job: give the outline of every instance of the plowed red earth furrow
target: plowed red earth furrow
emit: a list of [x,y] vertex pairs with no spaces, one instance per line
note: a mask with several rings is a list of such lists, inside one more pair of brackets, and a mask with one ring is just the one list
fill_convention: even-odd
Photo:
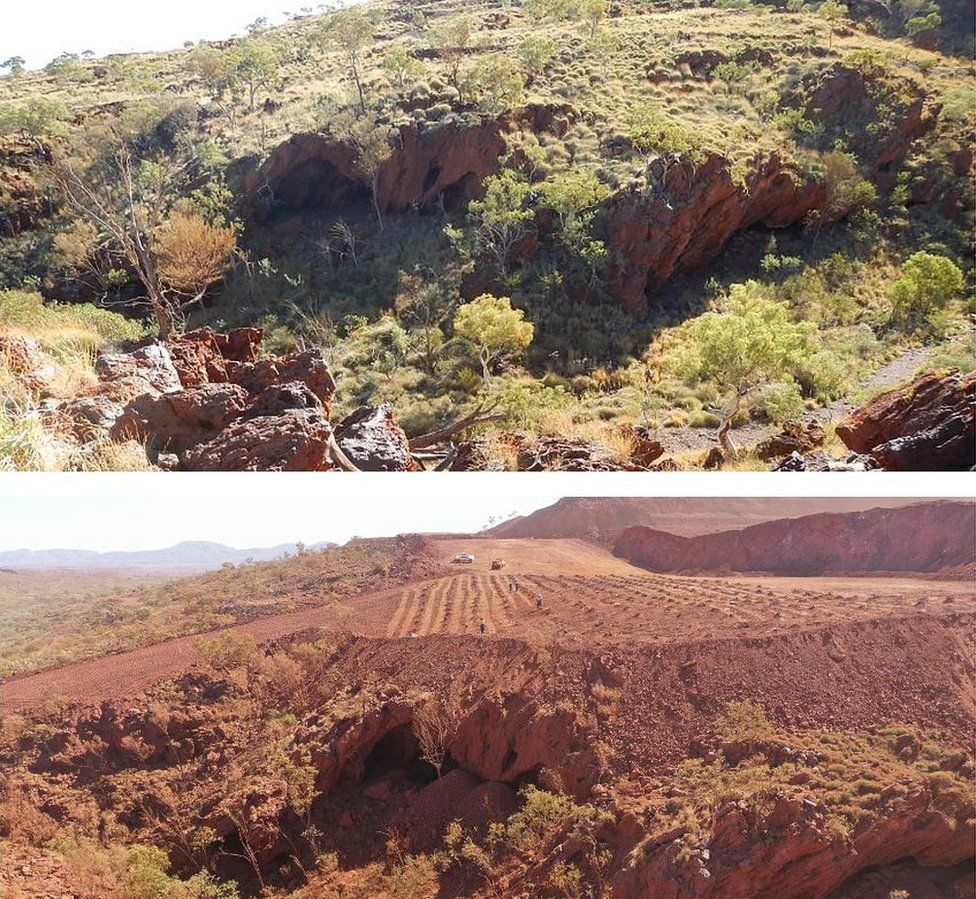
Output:
[[387,635],[392,637],[403,635],[403,629],[411,606],[411,602],[416,600],[417,592],[417,588],[410,588],[403,593],[396,606],[396,611],[387,629]]
[[[692,647],[707,639],[749,640],[836,627],[861,621],[952,619],[975,610],[972,584],[923,580],[900,578],[889,586],[884,579],[782,579],[661,576],[644,572],[610,557],[607,551],[581,541],[568,541],[555,552],[550,544],[565,541],[525,541],[527,548],[509,540],[502,551],[481,543],[476,564],[459,567],[445,563],[443,576],[342,601],[353,614],[341,623],[330,608],[323,607],[261,619],[226,630],[247,633],[263,642],[311,627],[342,626],[357,634],[390,638],[435,635],[477,635],[479,619],[484,618],[489,636],[560,642],[579,647],[679,643]],[[202,661],[194,648],[195,637],[184,637],[125,653],[84,661],[9,681],[0,687],[0,712],[33,708],[52,696],[88,701],[137,693]],[[505,572],[490,571],[490,557],[506,558]],[[542,597],[543,610],[536,609],[536,596]]]

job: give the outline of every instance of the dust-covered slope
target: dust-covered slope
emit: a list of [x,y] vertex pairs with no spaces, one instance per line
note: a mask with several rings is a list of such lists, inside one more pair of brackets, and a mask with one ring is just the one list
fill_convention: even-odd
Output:
[[614,552],[636,564],[660,572],[695,571],[718,571],[767,572],[784,575],[810,575],[834,572],[885,572],[950,573],[955,576],[972,570],[976,548],[976,506],[971,502],[946,502],[921,504],[901,509],[873,509],[861,512],[819,514],[792,520],[774,521],[742,529],[688,538],[644,527],[632,527],[619,536]]
[[486,530],[484,534],[498,538],[558,538],[591,536],[609,538],[631,526],[645,526],[684,536],[694,536],[784,518],[790,518],[830,511],[835,512],[859,511],[876,507],[894,508],[912,503],[911,499],[885,498],[765,498],[759,497],[703,498],[631,497],[597,498],[566,497],[553,505]]

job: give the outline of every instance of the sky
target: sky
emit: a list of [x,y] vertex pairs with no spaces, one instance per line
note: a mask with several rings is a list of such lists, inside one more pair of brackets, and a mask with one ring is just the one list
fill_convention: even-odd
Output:
[[645,475],[625,472],[582,475],[575,473],[516,474],[507,473],[397,474],[170,474],[144,473],[34,474],[0,473],[0,550],[60,548],[103,551],[157,549],[188,540],[208,540],[239,548],[256,548],[296,542],[344,541],[353,536],[387,536],[408,532],[473,532],[487,525],[492,518],[503,519],[547,506],[566,496],[842,496],[846,495],[931,497],[959,495],[960,486],[952,473],[914,473],[907,479],[894,475],[851,480],[831,474],[771,475],[767,473],[728,472],[719,477],[695,472]]
[[[429,488],[396,483],[415,477],[331,476],[297,476],[277,474],[270,478],[244,476],[139,478],[83,476],[68,481],[55,477],[64,488],[48,489],[47,479],[32,479],[28,487],[17,481],[6,493],[0,488],[0,550],[58,548],[104,551],[160,548],[189,540],[208,540],[239,548],[256,548],[294,542],[343,542],[354,536],[385,536],[418,531],[472,532],[485,527],[491,519],[527,513],[557,501],[561,493],[538,483],[521,494],[509,480],[504,491],[475,484],[434,498]],[[391,487],[397,488],[395,502],[391,497]]]
[[31,68],[42,67],[63,52],[93,51],[96,56],[125,52],[175,49],[190,41],[225,38],[244,32],[247,25],[262,16],[274,24],[284,20],[286,12],[298,13],[303,6],[318,9],[320,0],[168,0],[156,3],[133,3],[129,0],[10,0],[3,4],[0,27],[0,62],[16,55],[23,57]]

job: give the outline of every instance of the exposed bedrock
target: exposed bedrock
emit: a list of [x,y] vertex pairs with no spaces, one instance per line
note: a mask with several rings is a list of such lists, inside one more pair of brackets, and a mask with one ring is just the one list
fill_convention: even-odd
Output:
[[651,166],[652,187],[619,192],[601,209],[598,226],[610,250],[610,258],[615,260],[606,273],[611,292],[626,308],[639,313],[647,307],[647,297],[675,274],[696,270],[717,255],[735,231],[760,223],[773,229],[799,223],[809,212],[824,205],[827,190],[821,181],[807,179],[775,153],[757,161],[744,182],[738,181],[728,158],[710,152],[704,161],[697,164],[687,157],[658,158]]
[[[484,179],[498,170],[504,147],[501,121],[489,118],[467,126],[453,124],[423,131],[414,126],[404,127],[397,133],[392,154],[379,171],[376,197],[384,210],[401,212],[411,208],[430,209],[442,203],[448,209],[459,208],[477,194]],[[252,214],[261,221],[279,210],[293,211],[342,206],[370,198],[369,177],[358,168],[355,148],[319,133],[303,133],[294,136],[274,150],[268,160],[248,177],[245,185]]]
[[872,70],[867,64],[859,67],[836,63],[822,71],[813,73],[804,78],[797,90],[785,99],[786,103],[802,109],[806,118],[822,126],[824,145],[829,146],[835,139],[842,139],[852,152],[874,173],[880,175],[892,170],[905,158],[912,142],[935,127],[941,106],[929,100],[919,85],[910,79],[886,75]]
[[821,899],[861,870],[910,858],[925,866],[950,866],[972,857],[973,825],[944,812],[933,789],[915,788],[906,795],[890,796],[885,813],[867,816],[842,846],[832,832],[824,809],[815,803],[771,794],[767,808],[746,807],[746,803],[729,800],[716,808],[707,845],[689,855],[678,834],[654,834],[641,841],[631,852],[628,863],[613,879],[612,896],[617,899],[653,896],[659,899],[754,899],[758,897],[799,897]]

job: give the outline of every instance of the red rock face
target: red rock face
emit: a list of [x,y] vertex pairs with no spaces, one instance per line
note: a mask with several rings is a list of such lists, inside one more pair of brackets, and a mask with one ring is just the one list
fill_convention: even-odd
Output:
[[847,446],[857,452],[868,453],[884,468],[890,470],[969,470],[976,464],[976,369],[965,376],[956,371],[947,374],[929,373],[921,376],[907,386],[880,394],[836,427],[836,433]]
[[[403,211],[413,208],[431,208],[442,200],[447,208],[458,208],[479,193],[483,179],[497,171],[504,147],[499,120],[483,119],[477,124],[465,127],[456,125],[422,131],[412,126],[401,129],[396,138],[392,155],[380,170],[377,193],[381,207],[389,211]],[[297,134],[278,147],[263,166],[249,176],[245,185],[254,215],[260,220],[280,209],[291,211],[341,205],[351,202],[368,200],[370,193],[368,177],[357,170],[355,150],[348,145],[334,141],[323,134]]]
[[19,136],[10,136],[0,139],[0,236],[15,235],[38,226],[43,218],[51,214],[51,205],[33,176],[33,169],[51,161],[49,151],[36,145],[33,141]]
[[698,166],[684,156],[665,165],[660,159],[653,164],[652,176],[660,186],[617,194],[600,213],[598,226],[609,248],[611,257],[623,260],[609,269],[606,275],[611,291],[621,304],[636,313],[647,309],[647,293],[656,290],[675,274],[697,270],[719,252],[734,232],[758,223],[774,228],[795,224],[826,201],[825,187],[816,181],[806,181],[775,154],[760,163],[745,185],[735,182],[728,159],[712,154]]
[[[793,101],[803,107],[806,118],[824,126],[826,143],[837,137],[843,137],[851,151],[877,174],[884,174],[904,159],[912,141],[928,132],[935,126],[940,108],[937,104],[928,102],[920,88],[911,80],[872,73],[867,65],[858,69],[839,62],[825,70],[814,74],[805,79]],[[880,128],[869,127],[876,123],[882,123]]]
[[320,470],[333,468],[328,455],[333,433],[328,419],[336,384],[320,352],[312,350],[259,359],[261,329],[245,328],[222,334],[207,328],[181,335],[164,344],[152,344],[129,353],[104,354],[95,362],[101,381],[98,394],[64,405],[61,410],[75,425],[74,431],[90,436],[106,432],[115,440],[135,439],[146,444],[151,456],[163,465],[160,454],[167,454],[166,466],[205,470]]
[[898,509],[876,509],[858,513],[817,515],[796,519],[770,522],[739,530],[686,538],[643,527],[633,527],[623,532],[614,546],[615,554],[656,572],[720,571],[767,572],[782,575],[807,575],[849,572],[935,572],[973,564],[976,544],[976,504],[949,502],[926,504]]
[[771,797],[771,809],[761,813],[730,800],[716,808],[706,847],[691,853],[690,859],[680,854],[680,840],[662,841],[659,835],[637,846],[627,867],[613,879],[611,895],[616,899],[634,899],[651,896],[657,899],[753,899],[758,896],[807,897],[815,899],[826,896],[858,871],[912,856],[921,865],[953,865],[972,856],[972,825],[959,826],[940,813],[938,799],[928,790],[917,790],[901,798],[892,812],[865,822],[857,829],[842,854],[826,825],[823,810],[814,804],[780,795]]
[[317,410],[289,410],[279,415],[237,420],[221,431],[211,440],[189,451],[185,456],[185,468],[196,471],[321,471],[333,468],[329,456],[329,442],[332,432],[328,420]]

